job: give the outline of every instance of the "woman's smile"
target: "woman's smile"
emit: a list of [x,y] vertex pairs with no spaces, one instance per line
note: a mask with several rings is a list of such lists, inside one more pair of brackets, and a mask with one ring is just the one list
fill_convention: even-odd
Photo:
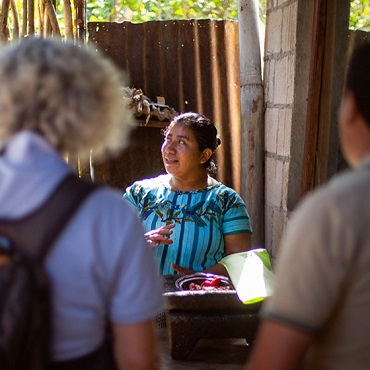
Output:
[[173,158],[165,157],[164,160],[165,160],[165,164],[173,164],[178,162],[178,160]]

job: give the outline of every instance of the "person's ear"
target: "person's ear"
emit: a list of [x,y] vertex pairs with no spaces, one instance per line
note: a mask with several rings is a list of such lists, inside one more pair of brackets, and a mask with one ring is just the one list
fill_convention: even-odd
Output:
[[344,110],[343,115],[344,113],[345,123],[350,124],[356,122],[356,119],[359,113],[357,102],[355,97],[353,93],[352,92],[348,92],[345,97],[344,100],[342,108]]
[[201,160],[201,164],[203,164],[207,162],[210,158],[212,156],[213,152],[210,148],[205,148],[207,149],[204,149],[201,155],[200,162]]

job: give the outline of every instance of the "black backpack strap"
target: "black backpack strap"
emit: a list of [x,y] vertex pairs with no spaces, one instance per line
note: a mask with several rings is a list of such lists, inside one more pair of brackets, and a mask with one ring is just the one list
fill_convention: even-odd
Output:
[[30,258],[36,258],[42,261],[53,244],[84,199],[97,187],[97,185],[79,178],[76,175],[72,174],[63,179],[51,196],[36,210],[19,219],[14,220],[4,219],[0,219],[0,244],[3,249],[7,249],[7,242],[11,253],[13,248],[22,252],[22,254]]

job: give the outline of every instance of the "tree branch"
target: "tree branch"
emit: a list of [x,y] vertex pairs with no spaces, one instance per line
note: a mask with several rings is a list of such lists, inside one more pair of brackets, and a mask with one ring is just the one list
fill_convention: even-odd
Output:
[[64,0],[64,10],[65,30],[65,38],[68,39],[74,39],[73,26],[72,19],[72,15],[71,4],[70,0]]
[[19,19],[17,6],[15,0],[10,0],[10,5],[12,12],[14,26],[13,33],[13,39],[19,39],[20,35],[19,23]]
[[7,42],[8,38],[8,18],[9,10],[10,0],[3,0],[1,9],[0,22],[0,41],[5,42]]
[[53,4],[51,0],[43,0],[48,18],[51,24],[52,30],[54,35],[57,36],[61,37],[61,34],[59,26],[56,15],[55,9]]

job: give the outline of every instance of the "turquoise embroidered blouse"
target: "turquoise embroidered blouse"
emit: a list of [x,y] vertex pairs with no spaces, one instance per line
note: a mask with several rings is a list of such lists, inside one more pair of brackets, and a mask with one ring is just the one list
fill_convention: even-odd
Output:
[[245,203],[236,191],[220,183],[201,190],[185,192],[171,190],[169,186],[169,175],[161,175],[155,178],[138,181],[127,188],[123,197],[132,203],[138,210],[145,232],[156,229],[166,224],[175,223],[171,237],[173,244],[169,245],[160,245],[153,250],[162,275],[177,273],[170,267],[171,262],[196,271],[201,271],[214,265],[224,257],[224,235],[229,235],[246,232],[252,233],[249,215]]

